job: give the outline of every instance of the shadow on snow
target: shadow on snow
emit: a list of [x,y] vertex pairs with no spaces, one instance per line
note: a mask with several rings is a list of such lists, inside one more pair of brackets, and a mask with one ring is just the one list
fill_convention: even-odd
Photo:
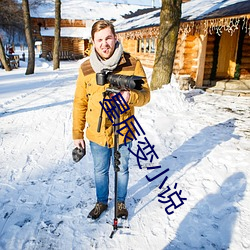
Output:
[[194,249],[229,249],[232,234],[236,219],[239,212],[238,208],[234,204],[241,201],[243,198],[247,183],[246,176],[241,171],[232,175],[226,179],[220,188],[217,193],[208,195],[194,206],[181,223],[177,231],[175,239],[170,242],[164,249],[165,250]]
[[[209,245],[217,249],[226,249],[230,242],[231,232],[238,212],[237,208],[233,206],[233,202],[240,200],[244,192],[246,185],[246,178],[243,173],[237,173],[227,179],[222,186],[219,192],[208,196],[201,201],[196,206],[183,221],[179,227],[176,239],[171,242],[165,249],[178,249],[180,243],[180,249],[186,249],[187,247],[200,249],[205,246]],[[196,166],[219,145],[233,138],[239,139],[239,136],[234,135],[235,125],[235,119],[230,119],[226,121],[203,129],[197,134],[193,136],[185,142],[178,148],[160,162],[161,168],[152,171],[147,174],[148,178],[153,178],[168,168],[170,170],[160,176],[151,183],[145,178],[140,179],[137,183],[129,188],[129,193],[131,204],[133,200],[136,204],[143,197],[147,196],[152,190],[159,188],[159,194],[163,192],[164,186],[171,185],[177,181],[170,178],[175,173],[185,168],[184,175],[192,168]],[[135,212],[136,206],[132,206],[133,211],[130,210],[130,217],[133,217],[157,197],[156,196]],[[158,186],[165,180],[162,190]],[[183,197],[187,198],[183,193]]]

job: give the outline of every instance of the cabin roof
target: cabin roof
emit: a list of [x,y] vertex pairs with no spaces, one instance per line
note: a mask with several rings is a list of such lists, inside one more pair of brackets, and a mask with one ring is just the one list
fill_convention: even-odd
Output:
[[[182,4],[182,12],[181,21],[183,22],[196,21],[223,17],[243,15],[246,14],[250,14],[250,0],[192,0]],[[157,8],[148,10],[151,11],[146,13],[141,12],[137,12],[138,14],[133,13],[129,19],[128,15],[123,19],[118,20],[114,23],[117,33],[121,32],[154,26],[159,26],[160,22],[160,8]]]
[[121,19],[117,21],[114,23],[116,31],[116,32],[120,32],[125,31],[137,29],[145,27],[156,26],[158,26],[160,22],[160,9],[158,8],[153,11],[140,15],[135,16],[131,18]]
[[[61,0],[61,19],[80,20],[95,20],[103,18],[108,20],[121,18],[121,16],[130,13],[135,12],[139,9],[143,9],[150,8],[149,6],[138,5],[128,4],[118,4],[107,2],[98,2],[91,0],[84,0],[86,1],[78,0]],[[47,0],[41,5],[36,8],[31,8],[30,13],[31,17],[38,18],[55,18],[55,4],[52,0]]]
[[250,13],[250,1],[248,0],[193,0],[184,4],[183,3],[182,16],[182,21],[194,21],[198,20],[218,18],[232,16],[241,15]]
[[[79,38],[84,39],[89,39],[91,35],[91,28],[87,27],[61,27],[61,32],[60,36],[63,37]],[[41,30],[40,31],[42,36],[45,36],[54,37],[54,33],[55,29],[51,27],[47,28],[41,28]]]

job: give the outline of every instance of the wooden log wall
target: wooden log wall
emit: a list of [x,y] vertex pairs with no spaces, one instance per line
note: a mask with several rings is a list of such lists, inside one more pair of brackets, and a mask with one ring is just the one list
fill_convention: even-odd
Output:
[[60,51],[68,51],[73,52],[73,40],[70,38],[61,38]]
[[[54,27],[55,22],[53,18],[32,18],[33,36],[36,40],[41,40],[42,42],[42,57],[46,58],[48,52],[52,52],[53,50],[54,37],[41,37],[40,30],[40,28],[45,28]],[[62,37],[61,40],[60,51],[67,51],[71,52],[78,58],[80,58],[84,56],[84,52],[88,46],[89,41],[87,40],[83,40],[79,38],[70,38]],[[86,21],[84,20],[74,20],[62,19],[61,22],[61,27],[86,27]]]
[[204,76],[203,80],[207,81],[206,82],[210,81],[211,73],[212,73],[213,63],[214,52],[215,42],[215,34],[212,35],[208,34],[207,41],[206,57],[205,62],[204,72]]
[[84,56],[84,53],[85,51],[88,47],[89,41],[87,39],[83,40],[82,39],[74,38],[73,41],[73,50],[72,50],[74,55],[76,55],[80,56],[80,55]]
[[191,36],[187,36],[185,43],[184,58],[184,63],[182,71],[181,70],[180,74],[186,74],[190,75],[191,78],[194,79],[196,78],[197,66],[197,60],[199,52],[199,48],[197,38],[198,40],[197,36],[193,35],[189,35]]
[[125,39],[121,39],[120,42],[122,43],[124,51],[128,52],[132,54],[135,54],[136,53],[137,41],[138,40],[131,39],[127,40]]
[[[55,22],[54,18],[31,18],[32,25],[34,29],[39,29],[39,26],[44,28],[53,27],[54,27]],[[62,19],[61,22],[61,27],[86,27],[86,21],[84,20],[76,20],[66,19]]]
[[42,37],[42,57],[45,58],[46,58],[46,57],[48,53],[48,52],[52,52],[53,51],[53,47],[54,39],[53,37]]
[[198,40],[197,42],[198,37],[194,35],[186,35],[188,36],[179,35],[178,37],[176,51],[173,70],[173,73],[177,75],[177,76],[182,75],[189,75],[192,79],[196,79],[197,69],[197,60],[199,51]]
[[124,51],[128,52],[133,56],[136,58],[138,58],[145,67],[153,68],[155,57],[155,53],[151,53],[144,51],[145,52],[139,51],[138,50],[138,41],[140,40],[130,39],[125,39],[121,38],[120,41],[122,43]]
[[242,49],[242,55],[240,69],[240,79],[250,79],[250,36],[245,34]]
[[[194,80],[196,78],[197,68],[197,59],[199,50],[197,41],[198,37],[194,35],[183,36],[183,34],[179,34],[177,42],[177,46],[173,69],[173,73],[179,75],[189,74]],[[133,39],[126,39],[126,37],[120,36],[119,38],[123,46],[124,50],[130,53],[135,57],[139,59],[145,67],[153,68],[154,64],[156,47],[154,53],[147,52],[146,50],[140,51],[142,50],[138,49],[139,43],[144,43],[144,47],[146,47],[145,45],[147,37],[146,36],[141,38]],[[157,39],[155,37],[155,48],[157,44]],[[149,40],[154,38],[150,37]]]
[[184,60],[182,51],[184,50],[185,42],[185,36],[181,35],[179,35],[177,41],[175,57],[174,62],[173,69],[173,73],[177,75],[178,75],[180,70],[183,68],[183,64]]
[[[216,50],[216,48],[218,41],[215,40],[221,39],[217,35],[217,39],[215,33],[212,34],[208,34],[207,41],[206,57],[205,61],[204,76],[204,85],[207,86],[211,85],[216,78],[216,62],[213,61],[217,59],[218,59],[216,55],[218,48]],[[244,37],[244,40],[242,45],[242,51],[240,69],[240,79],[250,79],[250,37],[247,33]]]
[[[84,56],[84,52],[85,50],[88,46],[88,40],[84,40],[76,38],[61,38],[60,52],[61,51],[68,51],[74,54],[76,57],[81,58]],[[42,37],[42,57],[45,59],[48,53],[53,51],[54,41],[54,37]]]
[[134,56],[139,59],[144,66],[149,68],[153,68],[154,64],[155,56],[155,54],[149,54],[151,53],[143,54],[136,53]]

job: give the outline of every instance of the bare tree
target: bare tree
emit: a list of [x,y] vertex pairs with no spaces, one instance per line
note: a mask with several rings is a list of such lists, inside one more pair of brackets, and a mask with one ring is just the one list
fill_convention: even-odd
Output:
[[32,35],[31,23],[30,18],[29,1],[27,0],[22,0],[23,15],[24,19],[25,34],[28,47],[28,63],[25,75],[33,74],[34,73],[35,63],[35,54],[34,43]]
[[60,68],[60,60],[59,56],[60,40],[61,16],[61,0],[55,0],[55,24],[54,41],[53,58],[53,70]]
[[153,71],[151,84],[150,85],[152,90],[159,88],[164,84],[170,83],[174,60],[179,28],[181,13],[181,6],[182,0],[162,0],[162,5],[160,17],[160,27],[156,55]]
[[[4,30],[7,34],[9,38],[10,39],[14,40],[13,37],[16,33],[20,33],[22,31],[23,27],[23,18],[21,4],[16,0],[0,0],[0,28]],[[10,42],[12,41],[7,41]]]
[[35,9],[44,4],[46,4],[46,0],[29,0],[29,3],[30,9]]
[[0,27],[3,31],[3,36],[0,35],[0,60],[2,65],[5,69],[6,71],[10,71],[11,69],[6,58],[6,54],[4,47],[4,43],[12,43],[14,42],[14,38],[16,34],[21,34],[23,29],[22,23],[23,25],[22,12],[21,5],[15,0],[0,0]]
[[4,45],[3,47],[1,36],[0,38],[0,59],[1,63],[6,71],[10,71],[11,69],[6,59],[5,51],[4,50]]

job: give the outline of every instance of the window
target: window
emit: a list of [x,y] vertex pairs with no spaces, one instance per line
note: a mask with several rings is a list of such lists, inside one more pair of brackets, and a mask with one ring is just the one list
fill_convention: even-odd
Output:
[[137,52],[140,53],[155,53],[155,38],[141,38],[143,39],[138,39],[137,42]]

